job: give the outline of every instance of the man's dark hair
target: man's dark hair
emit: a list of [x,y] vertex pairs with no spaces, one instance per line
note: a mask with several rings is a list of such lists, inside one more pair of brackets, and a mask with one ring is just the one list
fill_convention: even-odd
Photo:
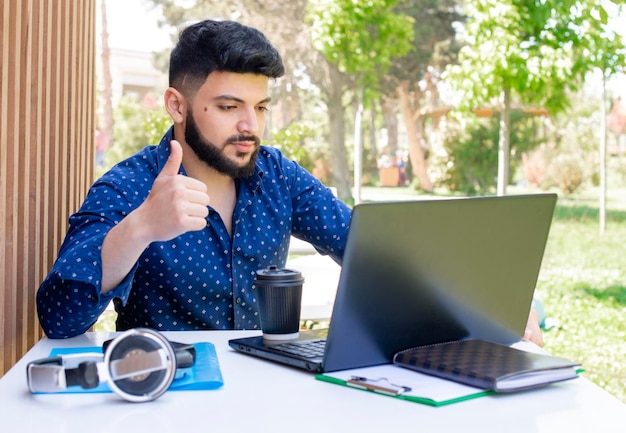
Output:
[[221,21],[205,20],[187,27],[180,33],[179,40],[171,53],[169,71],[169,85],[188,95],[196,91],[206,80],[209,74],[215,71],[241,73],[249,73],[263,75],[269,78],[278,78],[284,74],[284,65],[278,52],[260,31],[233,21]]

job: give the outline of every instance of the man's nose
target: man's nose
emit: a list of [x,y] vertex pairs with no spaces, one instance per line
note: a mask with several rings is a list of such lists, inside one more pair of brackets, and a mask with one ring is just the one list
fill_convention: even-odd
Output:
[[242,134],[255,135],[258,133],[259,126],[259,122],[257,117],[257,113],[255,109],[251,108],[251,109],[245,111],[238,123],[238,132]]

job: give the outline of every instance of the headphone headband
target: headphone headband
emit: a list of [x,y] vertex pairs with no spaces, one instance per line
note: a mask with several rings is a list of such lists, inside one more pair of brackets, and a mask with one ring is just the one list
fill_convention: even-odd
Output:
[[[104,355],[96,353],[84,353],[82,354],[75,354],[39,359],[28,364],[27,369],[27,379],[29,390],[34,393],[39,392],[45,393],[62,391],[71,386],[79,385],[87,389],[92,388],[97,386],[99,382],[97,372],[91,367],[103,361]],[[92,378],[95,372],[96,381],[95,385],[90,386],[93,382]],[[80,380],[83,375],[87,376],[85,380]]]

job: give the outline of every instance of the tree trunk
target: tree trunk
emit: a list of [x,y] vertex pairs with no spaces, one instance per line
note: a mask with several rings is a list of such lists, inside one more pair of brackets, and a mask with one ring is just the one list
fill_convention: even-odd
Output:
[[427,173],[424,152],[421,145],[423,139],[421,130],[417,126],[416,121],[420,118],[415,115],[419,111],[413,109],[410,102],[409,89],[409,82],[405,81],[397,88],[400,99],[400,104],[407,133],[409,152],[409,156],[412,166],[413,174],[419,179],[419,186],[424,192],[433,193],[433,186]]
[[354,188],[353,186],[354,203],[357,204],[361,202],[361,189],[363,165],[362,121],[363,117],[363,101],[365,92],[363,87],[360,87],[358,94],[358,100],[355,114],[354,129],[354,151],[353,155],[354,165]]
[[606,93],[606,76],[603,70],[601,109],[601,123],[600,127],[601,131],[600,148],[600,193],[599,216],[599,232],[602,236],[606,231],[607,191],[607,143],[606,145],[607,132]]
[[345,126],[344,119],[345,113],[342,98],[342,77],[340,72],[335,65],[326,62],[328,74],[327,87],[327,103],[330,132],[330,141],[331,161],[333,184],[336,188],[338,197],[343,201],[350,202],[353,200],[350,182],[350,173],[347,158],[345,144]]
[[395,154],[398,149],[398,122],[396,109],[397,105],[397,102],[388,97],[384,97],[382,107],[384,120],[387,132],[387,144],[392,155]]
[[369,112],[369,120],[368,124],[369,132],[369,145],[370,143],[369,152],[369,161],[376,161],[378,154],[378,140],[376,124],[376,120],[377,110],[373,106]]
[[505,85],[503,93],[503,109],[501,113],[499,136],[498,172],[497,183],[497,195],[501,196],[506,194],[506,189],[509,179],[510,138],[510,112],[511,108],[510,93],[510,88]]

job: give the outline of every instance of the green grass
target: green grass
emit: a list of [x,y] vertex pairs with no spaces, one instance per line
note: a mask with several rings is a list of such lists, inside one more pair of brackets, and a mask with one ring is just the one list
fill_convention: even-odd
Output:
[[106,310],[98,319],[98,320],[94,326],[94,331],[99,332],[115,332],[116,328],[115,322],[117,315],[114,310]]
[[543,301],[552,328],[544,333],[545,347],[552,355],[562,356],[582,363],[586,377],[626,403],[626,210],[608,210],[605,233],[600,235],[597,204],[586,203],[585,199],[559,199],[545,254],[535,294]]

